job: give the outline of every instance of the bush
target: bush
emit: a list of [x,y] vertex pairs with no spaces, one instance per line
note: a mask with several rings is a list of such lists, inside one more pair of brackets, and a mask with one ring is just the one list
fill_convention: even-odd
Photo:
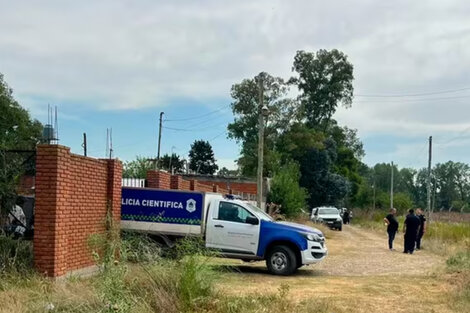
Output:
[[275,203],[281,205],[280,213],[289,217],[298,215],[306,205],[307,191],[299,186],[300,173],[299,166],[293,161],[287,163],[276,171],[271,181],[271,189],[268,195],[268,202]]
[[470,272],[470,250],[466,250],[468,251],[461,251],[447,259],[447,265],[450,270],[455,270],[459,271],[462,270],[469,270]]
[[162,248],[159,243],[158,243],[146,234],[125,231],[121,233],[121,257],[130,262],[135,263],[149,263],[159,261],[161,258],[162,252]]
[[33,265],[33,261],[32,242],[26,241],[19,239],[17,240],[7,236],[0,235],[0,274],[8,273],[12,272],[19,273],[30,273]]

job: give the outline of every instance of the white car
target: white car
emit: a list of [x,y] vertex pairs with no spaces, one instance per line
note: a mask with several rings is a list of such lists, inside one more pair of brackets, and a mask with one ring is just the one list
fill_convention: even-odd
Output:
[[320,207],[312,209],[311,220],[316,223],[322,223],[332,228],[337,229],[340,231],[342,230],[343,220],[338,209],[334,207]]

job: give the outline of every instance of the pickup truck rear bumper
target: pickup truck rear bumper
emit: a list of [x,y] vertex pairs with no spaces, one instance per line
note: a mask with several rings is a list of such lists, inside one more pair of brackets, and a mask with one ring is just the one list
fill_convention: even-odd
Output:
[[317,263],[321,261],[327,256],[328,252],[328,250],[326,246],[324,241],[322,242],[308,241],[308,248],[305,250],[301,251],[302,263],[304,265]]

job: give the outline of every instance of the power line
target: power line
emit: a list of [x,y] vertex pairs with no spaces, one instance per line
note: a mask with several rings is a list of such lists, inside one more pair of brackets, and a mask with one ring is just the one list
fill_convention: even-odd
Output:
[[421,96],[432,95],[450,93],[463,91],[468,90],[470,90],[470,87],[465,87],[465,88],[446,90],[442,91],[430,92],[423,93],[407,94],[396,94],[392,95],[388,94],[357,94],[354,96],[365,97],[386,97],[384,98],[393,97],[416,97]]
[[219,112],[225,109],[229,108],[229,106],[225,105],[217,109],[204,114],[189,118],[173,119],[166,119],[163,121],[168,122],[172,122],[185,121],[197,119],[208,116],[215,113]]
[[470,95],[466,96],[446,97],[435,98],[431,98],[413,99],[385,100],[378,99],[374,100],[365,101],[361,100],[360,102],[357,103],[376,103],[377,101],[390,103],[399,102],[412,102],[429,101],[444,100],[459,99],[470,98]]
[[225,124],[220,124],[220,125],[204,127],[205,128],[196,128],[190,129],[182,128],[164,127],[163,128],[168,130],[184,132],[193,132],[202,131],[210,129],[214,129],[216,127],[224,125],[223,126],[227,125]]
[[219,134],[208,140],[210,142],[221,136],[222,136],[222,135],[227,133],[227,130],[225,130]]

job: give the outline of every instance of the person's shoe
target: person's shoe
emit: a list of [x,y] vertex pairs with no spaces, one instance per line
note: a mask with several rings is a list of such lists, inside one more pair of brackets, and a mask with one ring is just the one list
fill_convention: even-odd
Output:
[[393,248],[388,249],[391,251],[397,251]]

